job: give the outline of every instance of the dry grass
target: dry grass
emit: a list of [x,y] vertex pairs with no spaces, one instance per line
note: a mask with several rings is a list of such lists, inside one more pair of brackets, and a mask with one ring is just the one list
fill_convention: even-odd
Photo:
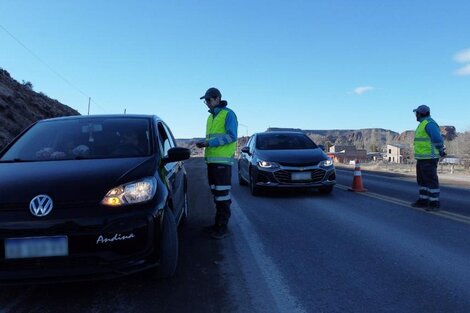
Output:
[[[416,176],[416,165],[412,163],[410,164],[402,164],[379,162],[372,162],[368,163],[361,163],[360,165],[362,170],[381,172],[395,173],[399,174],[412,176]],[[441,178],[452,181],[466,182],[470,182],[470,170],[466,169],[461,165],[439,164],[438,170],[439,178]],[[336,167],[341,168],[348,168],[353,169],[355,165],[341,164],[335,164]]]

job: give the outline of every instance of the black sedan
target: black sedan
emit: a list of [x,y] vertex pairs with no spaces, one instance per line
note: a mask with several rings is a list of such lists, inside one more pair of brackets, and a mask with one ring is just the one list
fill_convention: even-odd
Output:
[[159,276],[168,277],[174,275],[178,257],[178,240],[177,225],[186,218],[188,209],[186,173],[181,161],[189,157],[189,150],[177,147],[168,126],[156,116],[138,115],[104,115],[65,117],[39,121],[28,128],[0,152],[0,282],[45,281],[77,280],[114,277],[150,268]]
[[249,140],[246,147],[241,149],[240,157],[238,163],[238,177],[240,185],[246,185],[248,182],[252,195],[258,195],[261,188],[309,188],[313,187],[318,188],[321,193],[330,193],[336,181],[334,164],[332,160],[324,153],[323,149],[315,144],[308,136],[301,132],[275,131],[277,132],[267,132],[254,134]]

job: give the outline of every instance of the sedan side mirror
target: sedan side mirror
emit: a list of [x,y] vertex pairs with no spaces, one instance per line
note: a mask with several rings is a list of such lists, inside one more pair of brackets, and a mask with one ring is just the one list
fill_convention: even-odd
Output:
[[168,156],[164,157],[162,160],[162,165],[163,165],[174,162],[185,160],[190,158],[190,150],[186,148],[179,147],[175,147],[168,150]]
[[249,147],[246,146],[242,148],[241,151],[243,153],[245,153],[251,155]]

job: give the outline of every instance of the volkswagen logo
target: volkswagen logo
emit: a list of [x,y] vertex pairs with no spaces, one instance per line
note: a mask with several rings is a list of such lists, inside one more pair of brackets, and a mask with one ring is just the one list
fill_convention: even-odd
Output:
[[49,196],[45,195],[38,195],[31,200],[29,207],[31,212],[34,216],[41,217],[48,215],[52,210],[53,206],[53,202],[51,198]]

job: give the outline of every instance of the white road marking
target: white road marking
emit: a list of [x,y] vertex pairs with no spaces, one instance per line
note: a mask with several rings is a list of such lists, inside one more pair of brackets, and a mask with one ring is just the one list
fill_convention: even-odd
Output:
[[[429,214],[437,215],[438,216],[470,225],[470,217],[456,213],[451,212],[443,210],[437,211],[426,211],[421,208],[416,208],[411,206],[410,203],[400,199],[379,194],[371,192],[357,193],[356,194],[377,199],[409,208],[411,209]],[[336,184],[335,187],[344,190],[349,190],[349,187],[340,184]]]
[[[299,300],[292,294],[278,267],[272,259],[265,253],[263,244],[257,233],[249,220],[235,199],[232,193],[232,222],[229,224],[232,231],[232,241],[235,246],[239,260],[242,265],[240,269],[243,273],[245,280],[252,284],[257,290],[253,290],[249,288],[248,292],[255,294],[250,296],[259,302],[265,301],[261,307],[255,305],[256,312],[272,312],[289,313],[298,312],[300,313],[307,312],[301,305]],[[255,299],[263,296],[261,291],[260,284],[264,285],[265,289],[269,291],[269,298],[273,301],[272,308],[266,307],[268,299]],[[254,267],[255,265],[256,269],[250,272],[250,267]],[[251,257],[242,257],[248,253]],[[257,281],[262,278],[263,282]]]

